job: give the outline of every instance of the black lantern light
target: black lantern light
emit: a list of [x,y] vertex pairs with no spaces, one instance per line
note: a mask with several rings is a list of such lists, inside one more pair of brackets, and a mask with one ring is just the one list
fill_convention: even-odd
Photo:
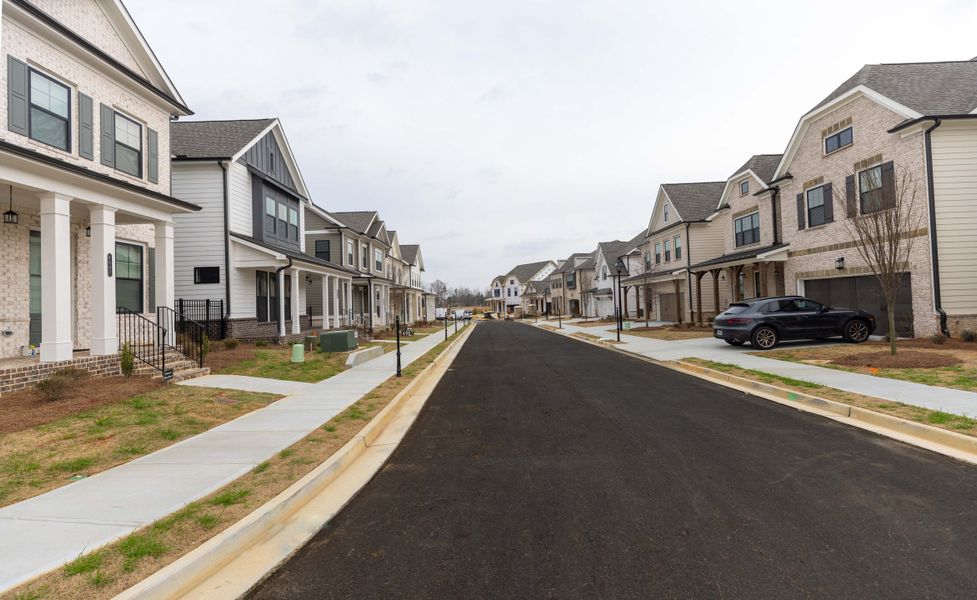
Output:
[[845,268],[845,259],[844,257],[840,257],[836,259],[835,264],[835,268],[838,270],[844,270]]
[[13,210],[12,203],[12,184],[9,187],[9,210],[3,213],[3,220],[5,224],[17,225],[19,221],[19,217],[18,213]]

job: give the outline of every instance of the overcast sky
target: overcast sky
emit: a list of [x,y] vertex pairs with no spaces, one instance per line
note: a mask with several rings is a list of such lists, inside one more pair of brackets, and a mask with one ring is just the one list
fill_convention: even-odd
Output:
[[376,209],[404,243],[421,243],[426,265],[426,281],[442,278],[452,286],[487,287],[491,278],[518,264],[592,250],[598,241],[631,238],[646,225],[659,183],[724,180],[752,154],[782,152],[799,117],[866,63],[960,60],[977,56],[977,1],[805,2],[628,2],[408,0],[385,3],[230,0],[125,0],[132,15],[198,119],[280,117],[315,203],[331,211]]

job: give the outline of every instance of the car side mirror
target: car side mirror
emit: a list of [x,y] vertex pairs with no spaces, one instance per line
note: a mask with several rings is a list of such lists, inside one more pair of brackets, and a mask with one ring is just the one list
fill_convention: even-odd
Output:
[[829,311],[830,311],[830,307],[826,306],[822,306],[819,310],[820,313],[825,313]]

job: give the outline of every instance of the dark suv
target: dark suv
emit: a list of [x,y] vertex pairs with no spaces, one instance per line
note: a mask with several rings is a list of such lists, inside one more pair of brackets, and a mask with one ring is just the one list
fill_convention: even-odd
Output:
[[714,335],[732,345],[739,345],[750,342],[753,347],[763,350],[774,348],[782,339],[821,339],[840,336],[847,342],[858,343],[865,342],[877,327],[874,315],[861,310],[829,307],[799,296],[786,297],[760,298],[731,303],[726,311],[717,316],[714,322]]

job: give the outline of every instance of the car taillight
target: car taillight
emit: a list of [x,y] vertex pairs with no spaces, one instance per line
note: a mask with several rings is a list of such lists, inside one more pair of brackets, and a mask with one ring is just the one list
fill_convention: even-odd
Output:
[[724,323],[730,325],[743,325],[751,323],[754,320],[751,318],[732,317],[724,319]]

